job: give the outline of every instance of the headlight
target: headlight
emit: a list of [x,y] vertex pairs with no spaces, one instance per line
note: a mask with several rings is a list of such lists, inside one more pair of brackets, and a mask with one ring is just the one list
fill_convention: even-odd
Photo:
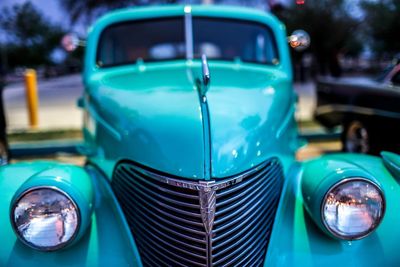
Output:
[[28,245],[36,249],[48,251],[58,249],[65,246],[73,240],[78,230],[80,222],[80,215],[77,206],[69,196],[56,188],[50,187],[40,187],[38,188],[30,189],[21,194],[15,203],[11,211],[12,220],[14,229],[21,240]]
[[385,204],[383,194],[379,187],[370,181],[359,178],[353,178],[335,184],[327,193],[322,204],[322,209],[321,213],[323,222],[326,228],[330,233],[339,238],[349,240],[359,239],[366,236],[374,230],[379,224],[383,216]]

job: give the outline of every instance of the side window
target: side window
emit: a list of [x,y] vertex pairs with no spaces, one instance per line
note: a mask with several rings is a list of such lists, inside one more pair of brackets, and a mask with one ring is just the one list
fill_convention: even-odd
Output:
[[391,80],[392,84],[396,86],[400,86],[400,71],[398,72],[396,72],[398,73],[394,75]]

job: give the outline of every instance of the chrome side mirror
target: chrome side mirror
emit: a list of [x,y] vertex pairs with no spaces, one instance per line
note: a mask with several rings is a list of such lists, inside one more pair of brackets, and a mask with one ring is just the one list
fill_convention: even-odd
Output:
[[79,37],[74,33],[69,33],[65,35],[64,35],[62,39],[61,40],[61,44],[64,49],[68,52],[72,52],[76,50],[79,46],[85,46],[85,41],[79,39]]
[[303,30],[295,30],[292,35],[291,34],[288,38],[288,41],[291,47],[297,51],[302,51],[306,49],[310,46],[311,40],[309,34]]

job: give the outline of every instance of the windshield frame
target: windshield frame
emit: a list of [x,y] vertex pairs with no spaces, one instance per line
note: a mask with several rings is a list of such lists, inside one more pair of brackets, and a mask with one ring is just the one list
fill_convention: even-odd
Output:
[[[100,69],[105,69],[114,67],[132,65],[137,64],[139,58],[133,61],[128,62],[99,65],[98,60],[101,52],[100,46],[102,39],[107,30],[110,28],[133,23],[149,21],[159,21],[171,19],[182,19],[184,28],[184,42],[185,51],[184,56],[175,58],[157,59],[148,59],[141,61],[144,63],[190,60],[194,59],[194,34],[195,36],[193,22],[196,18],[207,19],[217,21],[232,21],[247,24],[251,24],[259,26],[265,29],[269,33],[272,38],[271,42],[276,55],[277,63],[269,62],[264,62],[245,60],[240,59],[240,62],[254,64],[262,66],[279,66],[281,63],[281,56],[278,44],[277,43],[277,38],[272,28],[268,25],[264,23],[253,20],[249,20],[240,18],[222,17],[202,15],[197,15],[193,16],[190,12],[183,15],[166,16],[155,18],[146,18],[127,20],[108,25],[100,33],[96,47],[95,58],[95,66]],[[235,62],[235,58],[231,60],[222,58],[210,58],[209,61],[214,61]]]

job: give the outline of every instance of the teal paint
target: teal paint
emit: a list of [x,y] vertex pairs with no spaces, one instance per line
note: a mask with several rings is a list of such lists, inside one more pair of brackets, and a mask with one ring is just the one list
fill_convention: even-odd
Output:
[[[201,64],[200,59],[179,60],[167,62],[152,62],[105,68],[98,68],[95,63],[97,44],[101,32],[109,25],[123,21],[176,16],[185,16],[184,6],[169,6],[162,8],[157,7],[138,9],[128,9],[111,13],[101,18],[91,30],[88,38],[85,59],[84,81],[89,100],[86,105],[97,126],[94,137],[98,153],[88,159],[102,168],[104,160],[114,166],[121,159],[130,159],[141,164],[176,176],[194,179],[224,178],[242,172],[274,156],[280,157],[284,161],[285,171],[294,159],[294,152],[297,147],[297,133],[292,114],[285,116],[294,104],[294,93],[291,85],[292,73],[285,30],[281,23],[272,15],[262,12],[244,8],[193,6],[191,10],[192,17],[216,17],[246,20],[265,24],[271,29],[276,38],[280,60],[277,65],[265,65],[240,62],[208,61],[212,79],[207,92],[207,106],[197,96],[196,80],[201,78]],[[281,122],[285,120],[286,128],[279,129]],[[108,174],[113,167],[108,170],[102,169]],[[203,129],[209,128],[209,135]]]
[[[397,226],[400,221],[398,210],[400,209],[400,186],[384,165],[383,160],[377,157],[354,154],[339,154],[323,156],[307,162],[294,165],[287,177],[272,233],[264,266],[299,266],[310,267],[322,266],[331,267],[340,265],[345,267],[356,266],[372,267],[377,266],[397,266],[400,261],[400,256],[397,251],[397,244],[400,231]],[[380,186],[384,193],[386,201],[386,211],[382,222],[372,234],[360,240],[352,241],[343,241],[333,238],[322,231],[316,225],[305,207],[314,200],[316,207],[321,199],[319,193],[309,195],[307,187],[313,188],[319,184],[326,186],[338,178],[333,173],[346,168],[352,168],[350,175],[365,175],[375,180]],[[325,190],[320,190],[320,195]],[[307,199],[308,195],[312,198]]]
[[[0,248],[0,266],[40,265],[44,267],[57,265],[76,266],[141,266],[140,256],[119,205],[109,185],[116,163],[123,159],[129,159],[148,167],[174,175],[195,180],[211,177],[217,179],[232,176],[247,170],[271,157],[278,157],[284,166],[285,182],[264,266],[397,266],[400,261],[397,245],[400,234],[400,185],[392,175],[396,175],[397,158],[393,155],[383,154],[384,160],[376,157],[350,154],[328,155],[303,163],[295,163],[294,154],[299,145],[297,130],[294,118],[295,95],[293,91],[291,65],[284,26],[272,15],[243,8],[202,6],[192,6],[192,16],[233,18],[259,22],[269,26],[277,40],[280,61],[275,67],[241,62],[209,61],[212,80],[207,93],[207,101],[209,136],[204,131],[204,116],[195,81],[200,76],[201,64],[199,59],[152,63],[144,63],[101,69],[95,65],[96,46],[101,32],[109,25],[125,21],[173,16],[184,16],[184,6],[167,6],[124,10],[113,12],[103,17],[90,29],[86,48],[83,80],[86,87],[82,105],[87,116],[84,131],[86,151],[90,151],[86,169],[53,162],[21,163],[0,167],[0,227],[3,244]],[[82,209],[86,221],[79,239],[67,248],[51,253],[40,252],[23,245],[12,231],[9,216],[9,209],[15,197],[24,190],[34,185],[53,185],[67,190]],[[337,240],[324,233],[319,226],[317,208],[322,196],[329,186],[351,175],[364,176],[378,183],[385,194],[386,212],[381,225],[369,236],[361,240],[350,242]],[[210,172],[206,164],[209,160],[204,148],[209,143]]]
[[[54,162],[26,162],[0,167],[0,185],[3,190],[0,191],[0,211],[0,223],[2,243],[0,247],[0,265],[9,267],[14,266],[37,266],[48,267],[64,265],[69,266],[131,266],[141,266],[139,255],[118,204],[105,177],[93,168],[87,172],[83,169],[78,167]],[[9,207],[15,193],[28,183],[38,185],[42,182],[32,178],[41,176],[46,173],[50,175],[45,178],[49,180],[51,176],[62,177],[63,183],[73,182],[72,186],[75,190],[80,189],[83,193],[86,189],[93,192],[92,213],[90,217],[90,224],[82,235],[70,246],[55,252],[43,252],[32,249],[20,242],[11,227],[9,216]],[[87,190],[83,198],[89,199]],[[74,177],[67,176],[74,173]]]
[[79,167],[75,166],[58,164],[53,165],[29,177],[17,190],[12,199],[9,211],[10,215],[12,209],[15,205],[19,197],[32,188],[41,188],[46,187],[55,188],[66,194],[77,206],[80,222],[77,234],[68,246],[78,242],[81,237],[85,234],[87,229],[91,222],[93,207],[93,194],[94,196],[91,180],[86,171]]

